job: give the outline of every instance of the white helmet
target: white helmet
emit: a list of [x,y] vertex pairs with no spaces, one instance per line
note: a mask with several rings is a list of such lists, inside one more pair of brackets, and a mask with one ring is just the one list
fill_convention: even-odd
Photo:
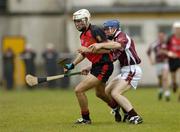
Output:
[[90,20],[91,15],[89,11],[86,9],[81,9],[79,10],[74,13],[73,14],[73,20],[84,19],[82,18],[87,18],[88,23]]
[[173,28],[180,28],[180,22],[174,22],[173,24]]

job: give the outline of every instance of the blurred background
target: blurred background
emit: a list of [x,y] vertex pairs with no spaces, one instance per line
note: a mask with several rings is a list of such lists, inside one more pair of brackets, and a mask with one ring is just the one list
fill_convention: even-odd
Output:
[[[103,22],[108,19],[118,19],[121,23],[121,28],[135,40],[137,51],[142,60],[143,77],[139,84],[143,86],[152,85],[157,85],[157,80],[155,70],[149,63],[146,53],[149,46],[150,45],[157,40],[157,36],[160,31],[164,32],[169,36],[172,32],[172,24],[176,21],[180,21],[180,1],[178,0],[122,0],[89,0],[91,1],[83,0],[0,0],[0,56],[0,75],[1,85],[8,87],[23,88],[25,85],[24,76],[28,73],[34,74],[39,76],[52,75],[62,73],[62,68],[55,63],[62,58],[69,58],[70,62],[77,53],[76,50],[80,46],[79,33],[74,26],[72,19],[73,12],[82,8],[86,8],[90,11],[92,16],[91,21],[93,24],[102,25]],[[49,87],[68,87],[73,86],[78,83],[81,77],[79,76],[58,80],[49,84]],[[78,70],[84,67],[89,62],[85,61],[76,68]],[[8,77],[9,83],[5,82],[5,73]],[[117,68],[116,69],[112,76],[118,73]],[[116,67],[118,67],[117,63]]]

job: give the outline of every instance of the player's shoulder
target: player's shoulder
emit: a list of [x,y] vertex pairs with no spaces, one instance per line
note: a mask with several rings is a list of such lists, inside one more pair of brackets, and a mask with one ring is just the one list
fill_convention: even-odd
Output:
[[98,31],[103,31],[102,27],[95,25],[91,25],[90,28],[90,30],[95,32]]
[[127,39],[129,37],[130,38],[125,32],[121,31],[117,31],[115,35],[115,38],[123,39]]
[[105,41],[107,41],[107,40],[104,30],[100,27],[96,25],[91,25],[90,29],[93,37],[96,39],[98,43]]
[[128,37],[130,36],[126,33],[120,30],[118,31],[117,31],[115,36],[120,37],[127,37],[128,35]]

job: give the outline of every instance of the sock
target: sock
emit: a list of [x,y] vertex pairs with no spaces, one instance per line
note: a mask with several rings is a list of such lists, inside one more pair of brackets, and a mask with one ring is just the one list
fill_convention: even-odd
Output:
[[177,86],[178,88],[177,83],[173,83],[173,87],[172,85],[173,89],[174,94],[177,90]]
[[160,88],[158,92],[159,92],[159,94],[163,93],[163,88]]
[[81,111],[82,118],[86,120],[90,120],[89,114],[90,116],[89,111],[90,110],[85,110],[87,111]]
[[164,97],[169,97],[170,95],[170,91],[168,90],[166,90],[164,94],[166,96]]
[[137,116],[138,115],[134,109],[132,108],[128,113],[127,111],[129,118],[130,118],[134,116]]
[[108,107],[109,105],[112,109],[116,109],[118,106],[118,105],[115,100],[111,100],[108,104]]

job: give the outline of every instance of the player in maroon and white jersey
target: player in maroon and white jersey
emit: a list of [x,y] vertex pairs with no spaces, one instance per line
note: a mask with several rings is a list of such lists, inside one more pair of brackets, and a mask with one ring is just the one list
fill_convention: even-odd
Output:
[[[170,36],[167,42],[168,49],[167,54],[169,57],[169,65],[172,79],[171,79],[172,81],[174,92],[176,92],[177,87],[178,89],[176,77],[178,72],[180,72],[180,22],[175,22],[173,25],[173,31],[174,31],[173,35]],[[179,93],[179,102],[180,100],[180,91]]]
[[[167,50],[167,46],[165,42],[166,42],[166,35],[162,32],[161,31],[158,35],[158,40],[149,46],[147,53],[149,59],[151,64],[154,65],[155,65],[156,71],[158,77],[159,87],[158,95],[158,99],[161,100],[163,95],[164,94],[166,101],[169,101],[170,99],[170,93],[168,81],[168,74],[169,70],[168,61],[168,56],[163,52]],[[152,57],[152,53],[154,53],[154,58]]]
[[121,118],[121,117],[119,113],[118,105],[115,101],[108,97],[105,93],[105,84],[108,80],[113,71],[113,64],[112,55],[109,53],[103,53],[103,52],[98,54],[92,53],[81,53],[81,50],[86,50],[91,45],[95,43],[106,42],[107,40],[106,36],[103,30],[96,26],[90,24],[90,15],[89,11],[85,9],[81,9],[73,14],[73,18],[75,26],[76,26],[77,30],[81,32],[80,38],[81,42],[81,48],[78,49],[79,53],[78,55],[72,63],[68,64],[66,64],[65,69],[65,71],[71,70],[78,64],[86,58],[92,63],[92,67],[90,71],[90,74],[87,75],[85,79],[78,84],[75,88],[75,92],[81,111],[82,118],[78,119],[75,124],[91,124],[90,114],[88,106],[88,101],[85,92],[90,89],[95,88],[96,92],[96,96],[98,97],[107,103],[112,109],[116,109],[115,120],[120,122]]
[[106,88],[105,89],[106,94],[114,99],[127,113],[129,122],[133,124],[139,124],[143,122],[142,118],[137,114],[129,100],[123,95],[124,93],[125,92],[129,90],[131,86],[135,89],[136,89],[138,82],[141,78],[142,73],[141,69],[138,65],[141,61],[136,52],[135,47],[134,41],[126,34],[120,30],[119,29],[119,22],[116,20],[109,20],[104,23],[104,29],[107,36],[110,41],[111,39],[111,41],[93,44],[94,45],[89,46],[89,50],[90,48],[93,53],[100,52],[100,50],[111,50],[113,55],[114,60],[119,60],[120,64],[120,74],[107,84]]

